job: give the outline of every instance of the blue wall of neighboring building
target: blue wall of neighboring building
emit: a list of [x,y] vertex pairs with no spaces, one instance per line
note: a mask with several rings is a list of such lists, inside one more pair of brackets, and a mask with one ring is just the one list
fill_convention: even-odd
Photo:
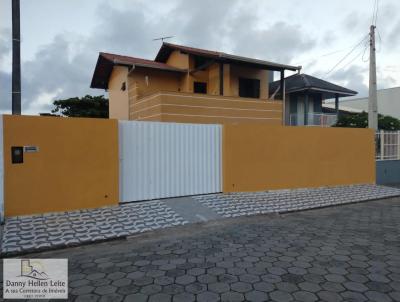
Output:
[[391,184],[400,183],[400,160],[383,160],[381,161],[376,161],[376,183],[379,184]]

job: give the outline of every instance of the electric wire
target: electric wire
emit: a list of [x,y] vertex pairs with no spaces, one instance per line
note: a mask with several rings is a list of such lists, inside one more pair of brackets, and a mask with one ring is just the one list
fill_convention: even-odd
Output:
[[368,33],[367,35],[363,36],[363,37],[358,43],[353,46],[351,50],[336,63],[325,75],[325,77],[331,73],[333,71],[355,51],[366,39],[369,35]]
[[[325,77],[335,70],[341,64],[357,49],[364,43],[364,48],[359,52],[349,61],[343,66],[339,69],[334,72],[336,72],[344,69],[352,63],[358,58],[362,55],[361,58],[363,62],[365,62],[369,61],[369,56],[367,60],[364,58],[367,50],[369,46],[369,39],[366,38],[371,36],[370,35],[369,33],[362,38],[360,42],[359,42],[344,56],[326,73],[324,77]],[[372,11],[371,23],[374,27],[375,26],[378,37],[378,42],[379,49],[376,51],[379,52],[381,48],[382,41],[380,33],[376,26],[378,18],[379,6],[379,0],[374,0],[373,10]]]

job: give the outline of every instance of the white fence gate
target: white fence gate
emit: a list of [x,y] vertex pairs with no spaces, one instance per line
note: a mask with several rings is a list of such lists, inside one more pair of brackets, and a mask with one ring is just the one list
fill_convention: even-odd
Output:
[[381,130],[376,133],[375,141],[376,143],[376,160],[400,160],[400,131],[387,131]]
[[222,154],[221,147],[222,125],[186,124],[133,121],[119,121],[120,186],[120,201],[125,202],[210,193],[221,192],[222,188],[221,174]]

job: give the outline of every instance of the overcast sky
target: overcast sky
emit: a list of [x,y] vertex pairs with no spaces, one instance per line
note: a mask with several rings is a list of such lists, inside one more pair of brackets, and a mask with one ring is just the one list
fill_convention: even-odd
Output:
[[[320,0],[260,0],[256,1],[226,0],[115,0],[111,1],[91,0],[21,0],[22,106],[24,114],[36,114],[40,112],[49,112],[54,99],[95,94],[105,94],[104,90],[89,88],[98,53],[104,51],[153,59],[161,43],[152,41],[156,37],[174,35],[170,42],[242,55],[294,65],[302,65],[304,73],[324,78],[358,91],[361,96],[367,95],[368,71],[368,49],[363,56],[365,42],[335,69],[328,73],[368,32],[375,0]],[[400,86],[400,0],[380,0],[377,24],[379,35],[377,43],[378,88]],[[11,0],[0,0],[0,112],[11,112]]]

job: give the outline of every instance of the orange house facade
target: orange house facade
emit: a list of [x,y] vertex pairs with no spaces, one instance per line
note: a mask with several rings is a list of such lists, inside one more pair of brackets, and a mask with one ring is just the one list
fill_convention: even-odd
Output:
[[[284,70],[297,71],[300,67],[281,64],[228,54],[220,52],[189,47],[168,43],[163,43],[155,59],[149,60],[100,52],[91,84],[92,88],[106,89],[109,93],[109,117],[122,120],[160,121],[169,122],[201,123],[261,122],[269,124],[282,125],[283,121],[284,101]],[[269,84],[271,71],[280,72],[280,78],[281,84],[278,91],[274,91],[272,100],[270,97]]]

